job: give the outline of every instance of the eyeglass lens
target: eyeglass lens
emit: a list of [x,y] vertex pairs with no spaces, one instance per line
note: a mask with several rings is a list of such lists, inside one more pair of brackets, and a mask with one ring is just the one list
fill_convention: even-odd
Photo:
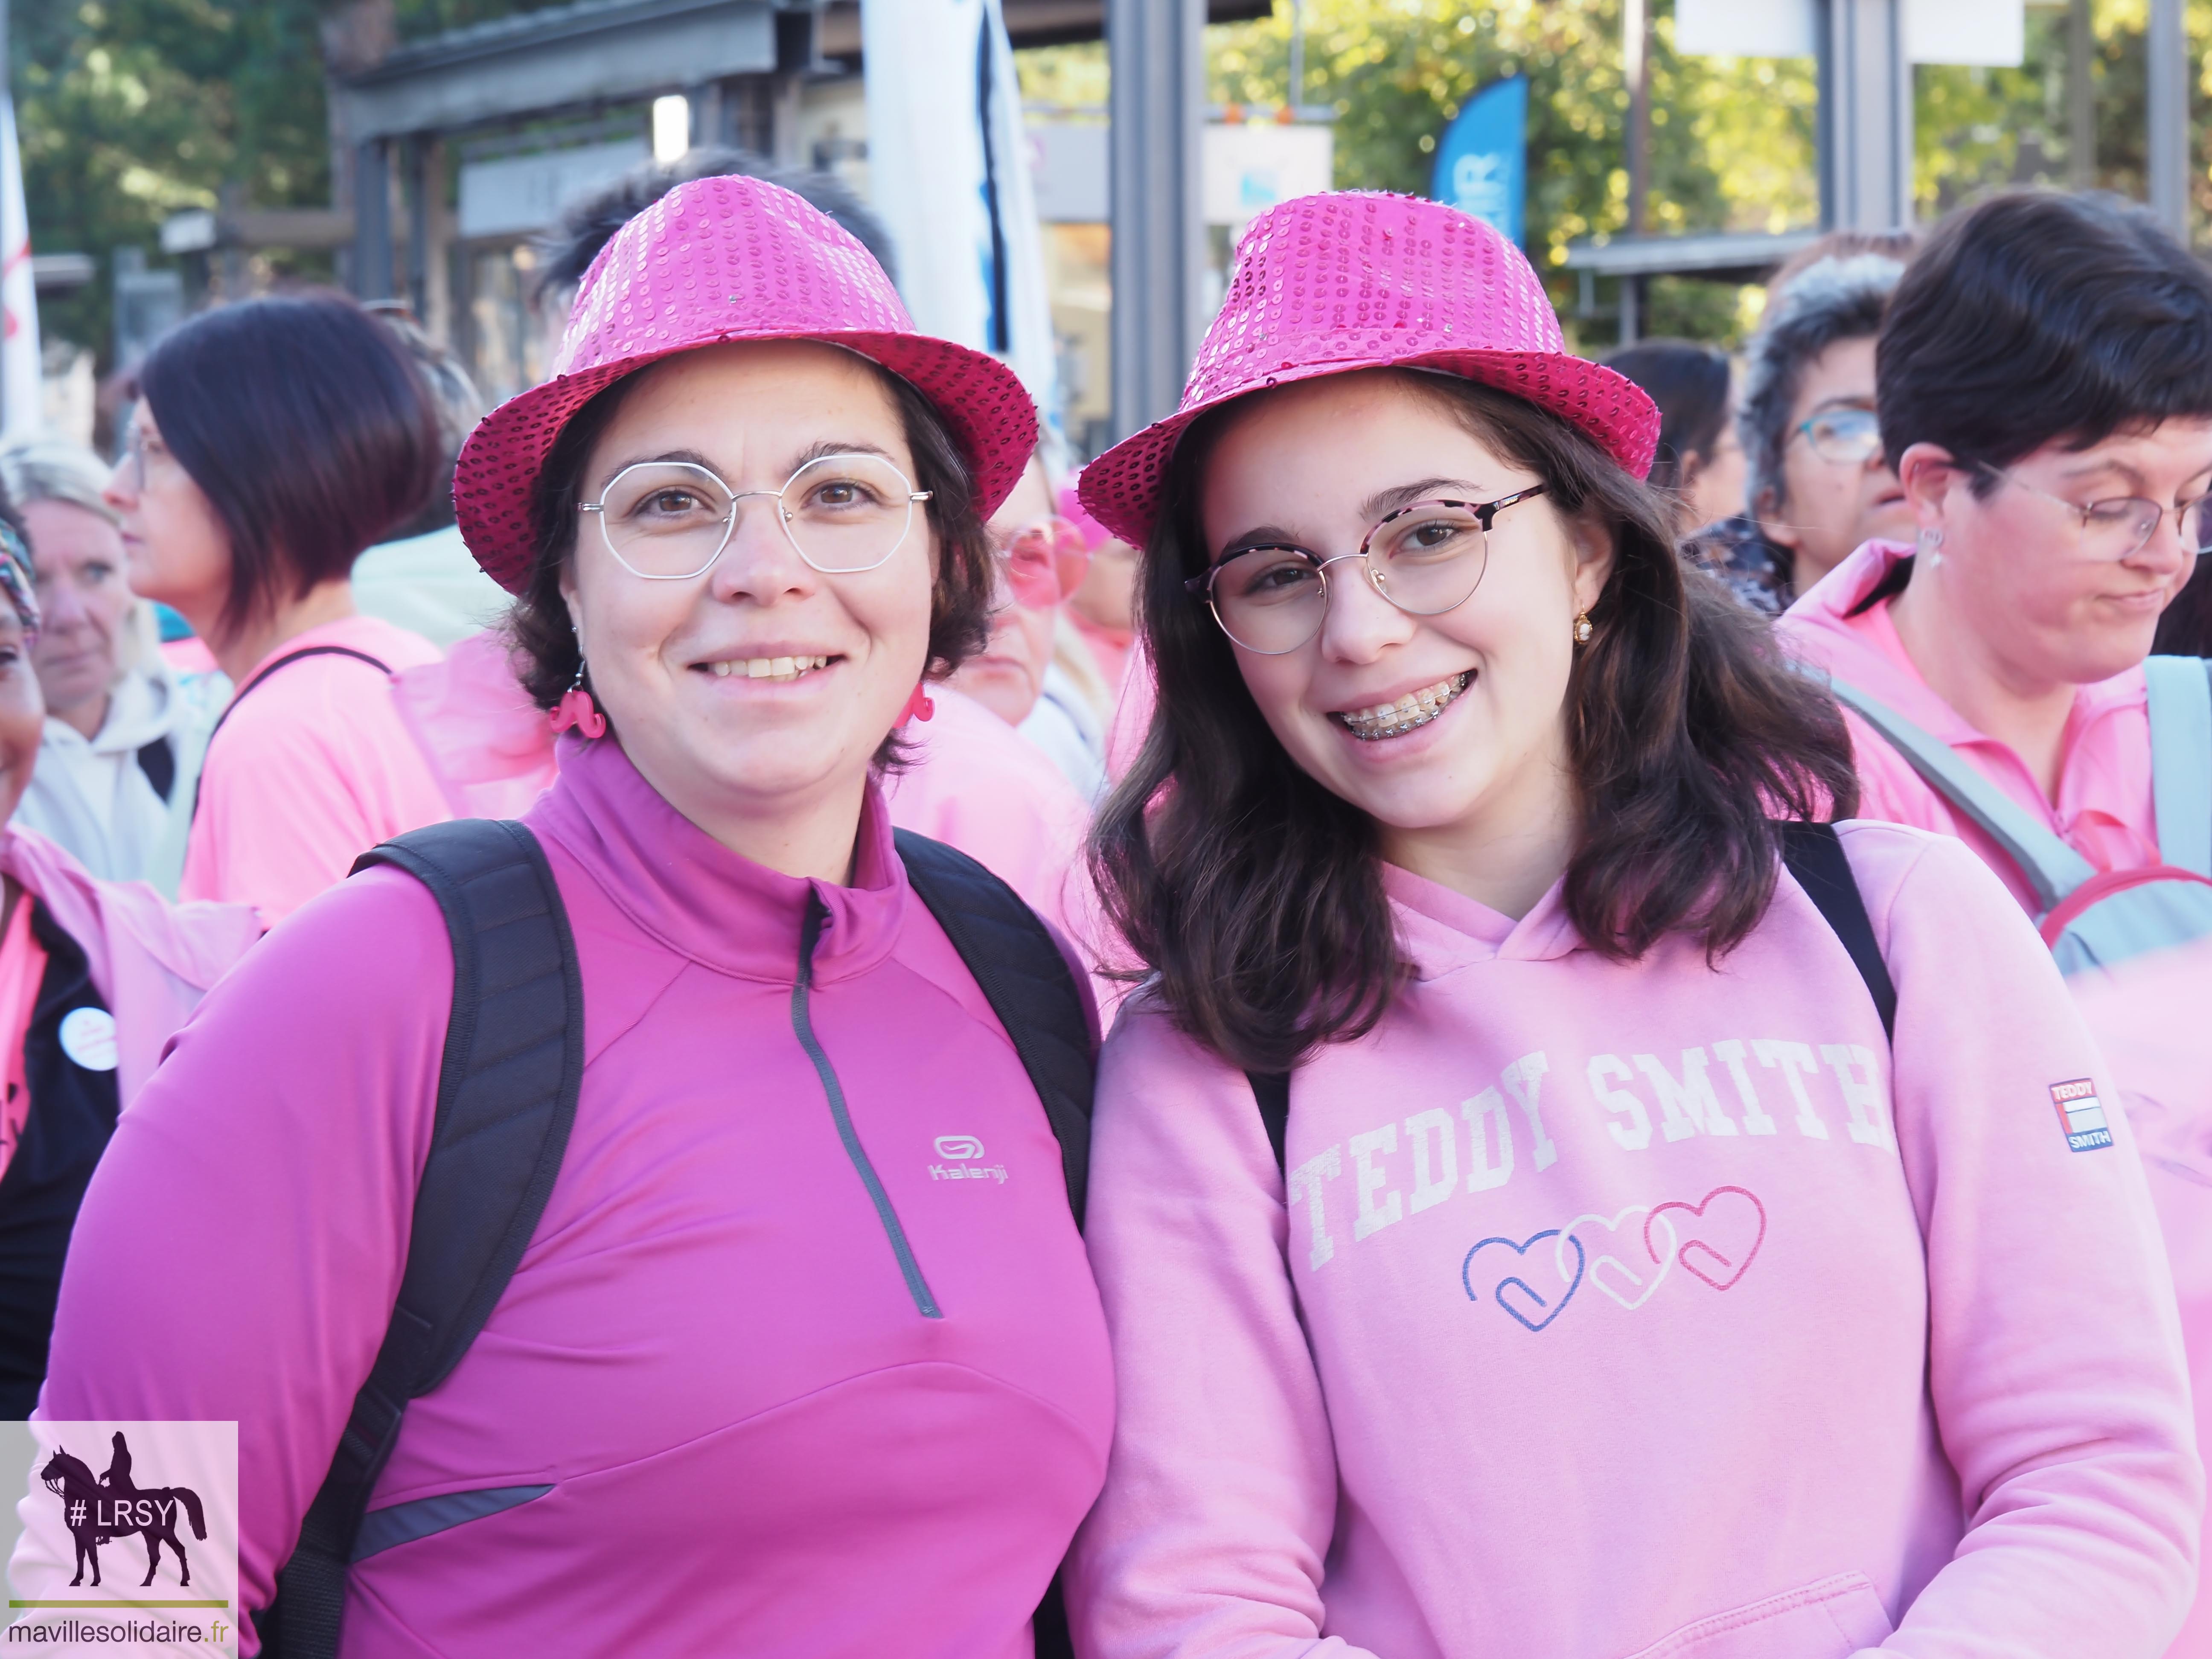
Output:
[[1881,441],[1878,419],[1875,411],[1854,407],[1825,410],[1806,421],[1803,429],[1814,453],[1824,460],[1847,465],[1864,463],[1881,452]]
[[[722,480],[706,467],[686,463],[644,463],[627,468],[608,484],[599,514],[607,544],[623,563],[641,577],[678,580],[701,574],[714,564],[732,535],[739,501]],[[783,532],[807,564],[823,574],[852,574],[877,568],[902,544],[912,525],[912,486],[897,469],[878,456],[840,455],[821,458],[799,469],[784,486],[775,504]]]
[[[1367,544],[1365,569],[1372,586],[1391,604],[1411,615],[1435,615],[1450,611],[1470,597],[1480,581],[1486,562],[1486,538],[1474,510],[1438,501],[1416,504],[1378,526]],[[1319,631],[1327,607],[1327,575],[1319,560],[1301,549],[1273,547],[1248,550],[1222,562],[1214,569],[1210,597],[1219,623],[1236,642],[1260,654],[1277,654],[1295,649]]]
[[[2148,543],[2168,510],[2144,498],[2119,498],[2094,502],[2077,508],[2082,521],[2081,551],[2091,558],[2117,561],[2126,559]],[[2179,513],[2177,532],[2183,546],[2194,556],[2208,551],[2208,538],[2212,538],[2212,517],[2202,500],[2185,505]]]

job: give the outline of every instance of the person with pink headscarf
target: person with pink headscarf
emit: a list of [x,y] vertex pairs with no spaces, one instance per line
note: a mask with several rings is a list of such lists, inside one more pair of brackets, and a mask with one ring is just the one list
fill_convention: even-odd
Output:
[[1094,1659],[1233,1653],[1243,1659],[1995,1659],[2002,1654],[2159,1659],[2190,1604],[2203,1493],[2173,1291],[2136,1147],[2106,1066],[2034,930],[1983,862],[1952,837],[1850,817],[1858,791],[1838,711],[1725,592],[1680,560],[1671,505],[1646,483],[1659,420],[1639,388],[1566,352],[1539,275],[1496,230],[1439,204],[1352,191],[1290,201],[1253,222],[1178,410],[1085,469],[1085,504],[1146,556],[1142,605],[1158,698],[1145,745],[1102,814],[1093,854],[1106,907],[1150,975],[1126,1004],[1101,1062],[1088,1240],[1114,1340],[1118,1407],[1112,1463],[1066,1580],[1079,1650]]
[[[916,844],[895,838],[883,790],[938,684],[981,644],[995,574],[984,521],[1015,484],[1036,440],[1036,410],[1012,373],[983,354],[920,334],[863,246],[790,191],[746,178],[684,182],[622,227],[586,273],[551,379],[487,416],[460,454],[455,501],[471,552],[511,594],[520,684],[558,738],[559,779],[519,822],[571,934],[583,1016],[573,1127],[528,1247],[479,1333],[444,1380],[408,1406],[339,1563],[344,1656],[672,1654],[1029,1659],[1033,1618],[1102,1480],[1114,1407],[1103,1322],[1079,1232],[1080,1147],[1060,1141],[1012,1033],[907,871]],[[300,1602],[276,1592],[355,1405],[393,1320],[433,1135],[458,969],[441,904],[411,876],[380,866],[306,905],[213,994],[121,1127],[84,1206],[63,1286],[45,1414],[238,1423],[242,1601],[288,1632]],[[1030,981],[1070,1010],[1088,1089],[1083,980],[1047,941],[1052,975]],[[193,1265],[181,1279],[143,1271],[147,1237]]]

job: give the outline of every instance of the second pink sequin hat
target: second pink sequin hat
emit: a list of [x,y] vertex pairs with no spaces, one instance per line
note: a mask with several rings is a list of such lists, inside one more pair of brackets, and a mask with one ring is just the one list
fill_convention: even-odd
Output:
[[1141,548],[1153,528],[1167,467],[1182,432],[1203,412],[1255,391],[1316,377],[1382,367],[1423,368],[1464,375],[1556,412],[1588,433],[1635,477],[1649,474],[1661,420],[1650,397],[1620,374],[1566,353],[1559,325],[1540,280],[1522,253],[1491,227],[1438,203],[1390,194],[1346,191],[1309,196],[1281,204],[1254,220],[1241,241],[1224,304],[1199,349],[1177,412],[1115,445],[1083,470],[1079,499],[1091,514],[1121,539]]
[[919,333],[886,274],[858,240],[796,194],[751,178],[723,175],[691,181],[672,189],[617,231],[584,276],[549,380],[502,404],[478,424],[463,447],[456,468],[453,501],[465,540],[481,567],[510,592],[520,591],[537,553],[542,527],[532,523],[532,492],[546,458],[568,421],[605,387],[643,366],[682,351],[734,340],[812,339],[848,348],[912,384],[933,404],[969,465],[979,513],[988,517],[1016,486],[1038,439],[1036,410],[1012,369],[982,352]]

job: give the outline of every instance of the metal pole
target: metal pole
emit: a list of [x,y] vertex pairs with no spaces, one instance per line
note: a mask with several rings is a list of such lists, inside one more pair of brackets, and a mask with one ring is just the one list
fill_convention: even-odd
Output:
[[1820,152],[1823,222],[1829,228],[1883,230],[1909,227],[1912,222],[1913,100],[1912,73],[1905,47],[1904,0],[1823,0],[1820,17]]
[[1647,83],[1648,31],[1646,0],[1622,0],[1624,78],[1628,101],[1626,132],[1626,160],[1627,179],[1626,232],[1635,235],[1645,231],[1649,186],[1650,104]]
[[2094,188],[2096,173],[2094,96],[2092,66],[2094,47],[2091,0],[2069,0],[2068,64],[2068,166],[2069,186],[2076,191]]
[[389,148],[386,141],[376,138],[357,146],[355,172],[355,200],[356,228],[354,284],[356,296],[365,301],[392,298],[393,272]]
[[2190,69],[2183,0],[2152,0],[2147,42],[2148,187],[2149,204],[2154,215],[2185,246],[2190,243],[2190,143],[2188,94]]
[[1205,0],[1109,0],[1107,16],[1110,80],[1111,344],[1112,429],[1117,440],[1173,411],[1200,333],[1199,313],[1204,244],[1200,163]]
[[1290,84],[1287,102],[1294,111],[1304,106],[1306,84],[1305,58],[1304,9],[1304,0],[1291,0],[1291,32],[1290,49]]

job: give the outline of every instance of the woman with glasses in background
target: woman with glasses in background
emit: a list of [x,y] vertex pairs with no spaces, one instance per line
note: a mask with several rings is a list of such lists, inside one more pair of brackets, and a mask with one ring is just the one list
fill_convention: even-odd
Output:
[[1050,673],[1055,611],[1081,574],[1079,550],[1051,513],[1051,495],[1042,463],[1033,456],[986,526],[993,554],[988,629],[981,647],[932,692],[933,718],[906,729],[907,763],[885,787],[891,823],[956,847],[1011,885],[1034,909],[1095,958],[1097,951],[1080,859],[1090,818],[1088,799],[1060,760],[1080,758],[1080,736],[1053,717],[1047,741],[1033,740]]
[[356,855],[395,834],[452,816],[448,805],[391,696],[391,676],[440,657],[428,640],[356,610],[349,574],[362,551],[422,508],[442,477],[437,416],[419,374],[392,333],[345,295],[312,292],[242,301],[195,317],[161,339],[137,370],[138,404],[128,452],[111,477],[106,498],[118,517],[131,591],[183,613],[235,688],[204,746],[183,865],[181,896],[249,902],[270,926],[344,876]]
[[[1878,353],[1883,465],[1901,480],[1912,527],[1867,542],[1782,623],[1793,647],[1839,681],[1839,695],[1868,698],[1941,745],[2098,873],[2160,864],[2144,662],[2163,613],[2190,580],[2209,528],[2203,502],[2212,477],[2212,276],[2144,211],[2109,198],[2018,193],[1960,211],[1936,228],[1892,299]],[[1850,712],[1864,813],[1962,836],[2033,914],[2050,910],[2057,896],[1874,726],[1863,706]]]
[[1691,539],[1692,556],[1715,571],[1746,605],[1776,616],[1869,538],[1907,534],[1911,519],[1896,478],[1883,459],[1875,398],[1875,343],[1886,303],[1905,267],[1885,254],[1864,252],[1815,259],[1773,291],[1759,329],[1749,344],[1736,422],[1748,472],[1743,511],[1704,528]]
[[[1016,1046],[895,842],[880,785],[932,714],[929,691],[981,644],[995,575],[984,521],[1018,481],[1037,438],[1034,408],[1012,372],[981,353],[920,335],[862,245],[792,193],[747,178],[684,183],[626,222],[584,279],[554,377],[488,416],[461,452],[455,498],[471,550],[516,599],[511,624],[529,691],[559,730],[559,779],[514,830],[556,890],[581,994],[572,1124],[527,1250],[450,1376],[405,1410],[357,1531],[343,1546],[345,1656],[666,1653],[1028,1659],[1032,1618],[1103,1477],[1113,1402],[1105,1334],[1057,1138]],[[216,994],[122,1125],[73,1241],[45,1404],[49,1414],[234,1419],[239,1428],[241,1597],[262,1617],[395,1315],[425,1151],[447,1113],[439,1083],[459,970],[440,905],[414,878],[386,866],[343,883],[273,934]],[[1051,969],[1025,986],[1072,1017],[1057,1034],[1088,1090],[1087,1000],[1052,944],[1026,929]],[[1003,907],[991,966],[1001,990],[1021,943]],[[186,1276],[149,1272],[146,1239],[192,1264]]]

